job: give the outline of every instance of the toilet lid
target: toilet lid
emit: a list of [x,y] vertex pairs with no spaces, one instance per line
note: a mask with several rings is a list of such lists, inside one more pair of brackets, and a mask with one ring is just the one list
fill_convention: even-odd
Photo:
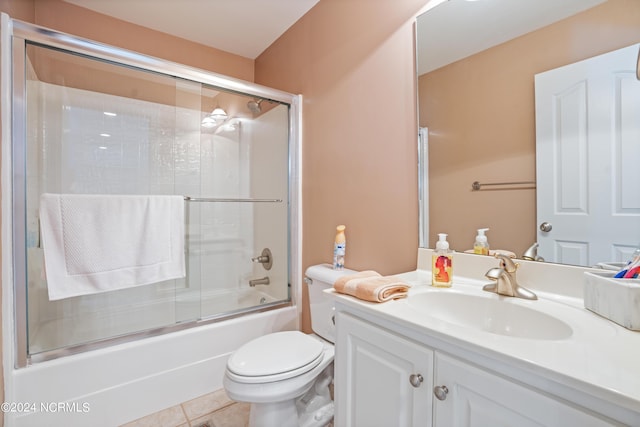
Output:
[[244,377],[271,377],[272,381],[284,379],[299,375],[310,370],[321,362],[323,351],[323,344],[318,340],[298,331],[287,331],[273,333],[254,339],[241,347],[231,355],[227,363],[228,370],[236,375]]

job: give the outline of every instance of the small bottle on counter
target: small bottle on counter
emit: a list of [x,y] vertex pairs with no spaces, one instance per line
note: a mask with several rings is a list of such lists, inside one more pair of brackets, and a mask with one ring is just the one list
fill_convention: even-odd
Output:
[[440,233],[438,242],[436,244],[434,253],[432,257],[432,286],[437,287],[451,287],[452,283],[453,268],[452,264],[453,254],[449,247],[448,241],[446,239],[448,234]]
[[345,225],[339,225],[336,229],[336,233],[334,245],[333,268],[335,270],[343,270],[344,266],[346,251],[346,246]]
[[478,233],[475,241],[473,250],[474,254],[489,255],[489,244],[485,232],[489,230],[489,228],[482,228],[477,230]]

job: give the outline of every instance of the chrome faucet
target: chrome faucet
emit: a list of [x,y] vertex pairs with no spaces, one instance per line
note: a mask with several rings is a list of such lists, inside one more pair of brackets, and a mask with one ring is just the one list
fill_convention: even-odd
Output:
[[484,286],[483,290],[496,293],[502,295],[532,300],[536,300],[537,296],[532,292],[525,288],[518,285],[516,277],[516,271],[519,265],[513,261],[510,257],[502,254],[497,254],[494,256],[500,260],[500,266],[492,268],[484,275],[495,282]]

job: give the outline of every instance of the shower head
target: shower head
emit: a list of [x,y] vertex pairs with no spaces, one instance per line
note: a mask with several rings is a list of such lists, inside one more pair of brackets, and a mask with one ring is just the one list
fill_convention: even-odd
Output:
[[259,99],[257,100],[251,100],[247,103],[247,107],[252,113],[257,114],[261,112],[261,107],[260,105],[263,100],[264,99]]

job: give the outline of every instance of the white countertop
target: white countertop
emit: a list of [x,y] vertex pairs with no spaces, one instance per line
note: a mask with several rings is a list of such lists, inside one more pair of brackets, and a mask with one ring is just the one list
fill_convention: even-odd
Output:
[[[429,270],[418,270],[399,275],[412,286],[408,298],[384,303],[371,303],[347,296],[336,294],[337,302],[397,326],[408,336],[422,341],[429,345],[429,337],[447,346],[469,352],[468,354],[490,359],[510,372],[517,370],[527,373],[521,380],[532,379],[541,388],[599,412],[611,412],[607,405],[614,405],[627,411],[627,421],[630,416],[640,424],[640,333],[628,330],[584,308],[582,299],[571,292],[552,293],[533,288],[539,299],[533,301],[501,296],[482,290],[482,286],[490,281],[473,278],[455,277],[452,288],[431,288],[431,276]],[[456,324],[431,316],[425,311],[412,306],[409,302],[413,296],[424,292],[454,292],[502,300],[508,304],[514,304],[532,308],[561,320],[571,326],[573,333],[568,337],[560,339],[535,339],[506,336]],[[604,408],[594,407],[602,403]],[[495,258],[491,263],[496,264]]]

